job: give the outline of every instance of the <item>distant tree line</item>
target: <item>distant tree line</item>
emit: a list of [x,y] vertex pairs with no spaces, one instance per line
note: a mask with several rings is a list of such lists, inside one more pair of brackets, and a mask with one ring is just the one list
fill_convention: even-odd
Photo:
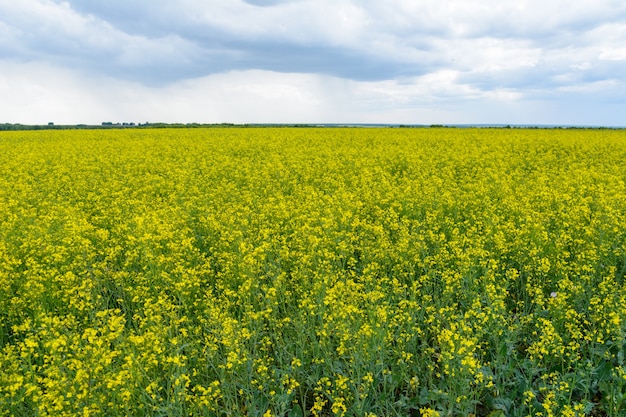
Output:
[[266,124],[260,123],[244,124],[222,123],[140,123],[136,124],[134,123],[104,122],[99,125],[76,124],[72,125],[57,125],[51,122],[47,124],[37,125],[16,124],[8,123],[0,123],[0,131],[41,130],[97,129],[121,129],[132,128],[136,129],[149,128],[197,128],[220,127],[298,127],[302,128],[321,127],[377,127],[400,128],[475,128],[508,129],[512,128],[519,129],[582,129],[605,130],[622,130],[622,127],[561,126],[505,125],[444,125],[440,124],[424,125],[408,125],[400,124],[396,125],[340,124],[288,124],[272,123]]
[[99,125],[78,124],[68,125],[59,125],[52,123],[37,125],[31,125],[15,123],[0,123],[0,131],[35,130],[56,130],[79,129],[105,129],[136,128],[189,128],[212,127],[230,127],[241,126],[229,123],[211,124],[189,123],[148,123],[150,122],[135,124],[137,123],[125,123],[104,122]]

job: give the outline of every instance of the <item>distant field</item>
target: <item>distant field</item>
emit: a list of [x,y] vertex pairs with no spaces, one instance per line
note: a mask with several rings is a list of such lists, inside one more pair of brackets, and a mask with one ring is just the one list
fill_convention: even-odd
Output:
[[0,132],[0,416],[385,416],[626,416],[626,131],[505,129],[217,128]]

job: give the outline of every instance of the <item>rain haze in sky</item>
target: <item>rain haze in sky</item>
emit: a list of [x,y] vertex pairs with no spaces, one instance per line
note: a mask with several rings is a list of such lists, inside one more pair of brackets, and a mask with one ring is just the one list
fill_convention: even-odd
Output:
[[103,121],[233,123],[370,123],[443,124],[469,123],[546,124],[626,126],[626,2],[619,0],[449,0],[359,0],[162,0],[158,1],[78,0],[0,0],[0,123],[98,124]]

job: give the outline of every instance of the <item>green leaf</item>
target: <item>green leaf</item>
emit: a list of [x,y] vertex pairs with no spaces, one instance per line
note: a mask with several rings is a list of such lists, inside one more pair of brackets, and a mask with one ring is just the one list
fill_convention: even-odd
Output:
[[301,405],[295,405],[293,409],[288,413],[288,417],[303,417],[303,412],[300,406]]

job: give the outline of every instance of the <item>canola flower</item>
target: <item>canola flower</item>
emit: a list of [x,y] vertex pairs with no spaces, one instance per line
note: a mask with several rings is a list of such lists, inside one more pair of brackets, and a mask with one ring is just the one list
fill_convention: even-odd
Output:
[[0,132],[0,416],[494,416],[623,416],[626,411],[626,288],[626,132],[605,130],[217,128],[193,129]]

